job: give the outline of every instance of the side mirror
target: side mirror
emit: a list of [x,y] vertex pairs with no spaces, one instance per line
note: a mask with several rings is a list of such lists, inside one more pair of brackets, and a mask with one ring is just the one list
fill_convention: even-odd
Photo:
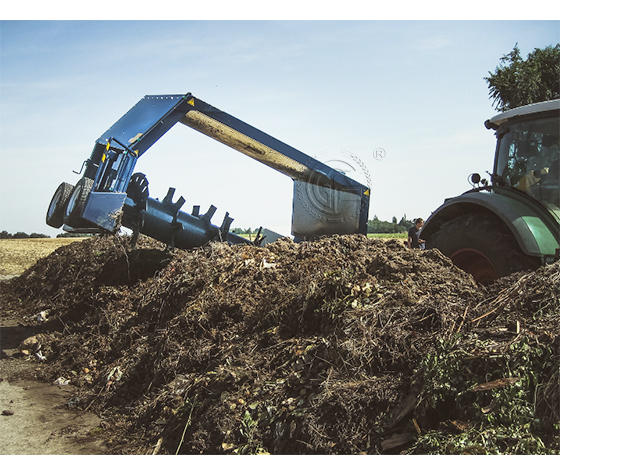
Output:
[[479,184],[481,179],[481,175],[480,177],[479,173],[473,173],[472,175],[471,173],[470,179],[473,184]]

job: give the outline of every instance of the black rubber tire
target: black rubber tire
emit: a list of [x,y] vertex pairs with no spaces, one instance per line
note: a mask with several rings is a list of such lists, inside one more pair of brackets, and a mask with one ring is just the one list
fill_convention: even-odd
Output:
[[451,258],[454,264],[473,275],[478,282],[487,283],[506,275],[523,270],[536,269],[540,264],[540,260],[536,257],[528,256],[523,253],[512,234],[497,217],[486,214],[470,214],[456,217],[443,224],[430,238],[426,244],[428,248],[438,248],[442,253]]
[[63,181],[57,188],[50,202],[46,215],[46,224],[55,228],[60,228],[63,224],[65,209],[68,201],[73,190],[73,186]]
[[82,213],[84,210],[88,196],[93,186],[93,180],[86,177],[82,177],[75,186],[68,200],[65,210],[63,222],[68,225],[74,227],[84,226],[85,221],[81,217]]

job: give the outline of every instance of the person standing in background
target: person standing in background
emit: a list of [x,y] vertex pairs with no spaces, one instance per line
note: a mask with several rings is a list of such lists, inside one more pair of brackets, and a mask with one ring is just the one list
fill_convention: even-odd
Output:
[[416,249],[425,249],[425,240],[419,238],[419,234],[424,222],[422,218],[418,218],[414,220],[414,225],[408,231],[408,239],[407,243],[408,247]]

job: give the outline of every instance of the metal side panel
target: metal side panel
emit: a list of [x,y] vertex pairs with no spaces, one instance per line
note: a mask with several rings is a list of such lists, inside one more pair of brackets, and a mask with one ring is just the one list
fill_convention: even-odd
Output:
[[360,232],[361,205],[362,197],[348,192],[328,188],[305,182],[294,180],[294,188],[292,225],[292,233],[295,237],[304,239],[317,236],[337,234],[354,234]]
[[82,216],[85,219],[108,231],[113,231],[121,216],[122,210],[126,197],[126,193],[96,192],[91,192],[86,203]]

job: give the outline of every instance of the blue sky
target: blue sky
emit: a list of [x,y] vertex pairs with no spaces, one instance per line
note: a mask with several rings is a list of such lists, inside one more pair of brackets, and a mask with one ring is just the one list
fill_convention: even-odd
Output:
[[[51,196],[60,181],[76,182],[79,176],[72,174],[90,154],[95,139],[144,95],[188,92],[323,161],[358,157],[369,172],[372,190],[370,215],[382,218],[427,216],[446,199],[468,189],[467,175],[492,168],[494,137],[482,124],[494,112],[483,77],[495,68],[501,56],[518,44],[524,57],[532,50],[561,42],[559,21],[408,21],[404,22],[222,21],[175,22],[121,21],[52,21],[24,22],[4,21],[0,23],[0,155],[3,179],[0,228],[10,231],[42,232],[53,236],[59,231],[46,226],[44,216]],[[263,226],[289,234],[292,202],[292,180],[263,165],[179,124],[142,156],[135,169],[149,176],[152,196],[162,198],[170,185],[187,199],[186,211],[194,204],[218,206],[215,222],[228,210],[235,219],[233,226]],[[385,158],[377,160],[373,152],[382,147]],[[358,165],[355,178],[363,177]]]

